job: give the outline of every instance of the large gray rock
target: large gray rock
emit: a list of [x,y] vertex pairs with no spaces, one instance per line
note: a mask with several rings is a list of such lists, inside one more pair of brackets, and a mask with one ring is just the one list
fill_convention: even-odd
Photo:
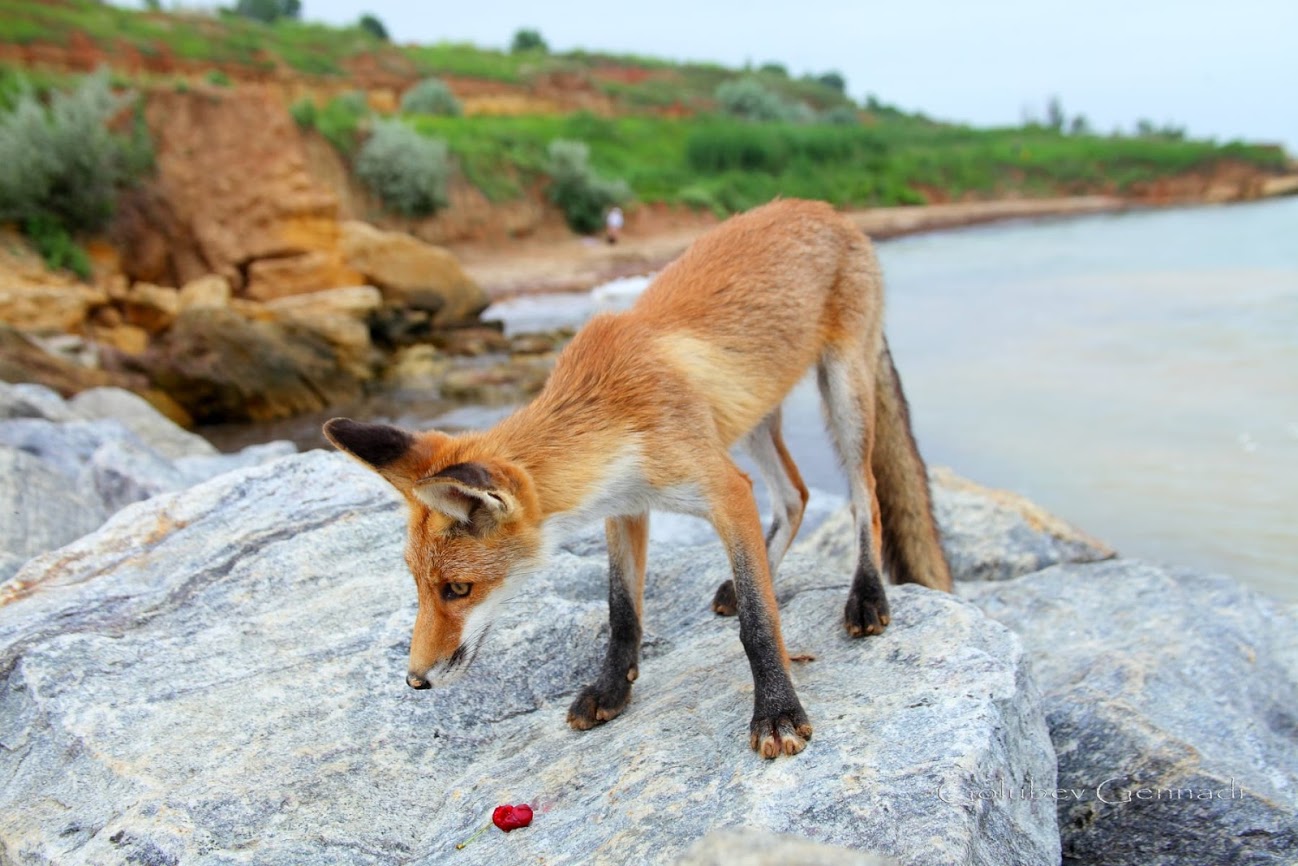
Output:
[[[934,515],[941,533],[941,542],[955,581],[991,581],[1006,580],[1060,563],[1101,561],[1115,557],[1112,549],[1015,493],[980,486],[941,467],[930,471]],[[794,547],[838,569],[851,573],[855,567],[855,532],[850,507],[842,507]]]
[[[444,689],[415,693],[402,682],[415,596],[402,559],[404,515],[385,483],[338,455],[313,451],[129,506],[95,534],[30,563],[0,594],[0,699],[1,857],[28,863],[149,862],[295,864],[338,863],[670,863],[715,827],[753,828],[894,855],[904,864],[1058,863],[1054,803],[1019,798],[990,802],[963,794],[990,777],[1010,790],[1054,788],[1054,757],[1021,646],[1011,633],[957,598],[911,586],[893,592],[893,626],[879,639],[850,641],[839,622],[849,576],[797,559],[781,587],[784,630],[792,651],[817,656],[793,672],[817,733],[805,753],[765,763],[746,744],[753,688],[734,620],[713,617],[708,602],[727,569],[719,548],[653,548],[647,589],[645,654],[632,703],[620,718],[584,734],[565,725],[567,703],[597,669],[607,635],[603,558],[562,552],[504,612],[469,676]],[[454,850],[504,802],[534,805],[533,826],[504,836],[493,828],[462,851]]]
[[896,866],[897,860],[846,848],[818,843],[797,837],[779,835],[751,829],[742,831],[726,830],[714,831],[697,843],[677,862],[675,866]]
[[53,421],[69,421],[78,419],[79,415],[65,403],[58,393],[41,385],[25,383],[13,384],[0,380],[0,420],[19,418],[36,418]]
[[1064,855],[1068,863],[1121,864],[1237,863],[1292,864],[1298,842],[1298,607],[1281,605],[1228,578],[1128,561],[1055,567],[1007,584],[969,584],[960,591],[1023,637],[1046,698],[1051,731],[1059,759],[1059,788],[1074,792],[1058,803]]
[[[198,484],[222,473],[272,460],[297,450],[287,441],[249,447],[236,454],[223,454],[167,420],[136,395],[110,388],[87,393],[88,399],[75,407],[47,389],[33,385],[5,386],[0,389],[0,449],[5,455],[0,462],[0,507],[8,508],[0,536],[0,580],[11,576],[18,564],[37,554],[56,548],[97,528],[111,514],[131,503]],[[88,420],[89,414],[121,412],[122,418],[104,417]],[[185,455],[171,459],[167,454]]]
[[34,555],[59,547],[92,531],[102,524],[109,513],[96,495],[72,483],[66,476],[37,457],[21,450],[0,445],[0,537],[0,553],[4,554],[3,569],[12,572],[15,560],[24,561]]
[[199,435],[185,430],[160,413],[145,399],[125,389],[102,387],[81,392],[70,399],[67,405],[86,419],[115,419],[132,431],[138,438],[163,457],[174,459],[185,457],[210,457],[218,454],[217,449]]

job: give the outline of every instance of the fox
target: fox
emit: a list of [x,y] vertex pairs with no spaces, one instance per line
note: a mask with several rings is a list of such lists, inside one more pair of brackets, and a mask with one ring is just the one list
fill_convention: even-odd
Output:
[[[462,676],[481,650],[501,603],[515,596],[566,532],[603,517],[608,553],[610,637],[602,667],[571,703],[566,723],[586,731],[623,713],[638,675],[650,510],[663,510],[707,518],[724,545],[731,573],[712,598],[716,614],[736,617],[754,683],[754,706],[748,745],[766,759],[803,752],[814,731],[793,684],[772,580],[801,525],[809,494],[781,436],[781,403],[793,387],[814,367],[828,427],[848,480],[858,557],[843,613],[846,633],[854,638],[883,634],[892,616],[881,576],[950,592],[951,578],[932,511],[927,474],[911,429],[908,406],[883,331],[883,281],[871,241],[847,218],[824,203],[784,198],[730,218],[708,231],[658,274],[628,311],[593,316],[561,352],[539,395],[490,429],[454,435],[334,418],[323,427],[328,441],[390,482],[407,502],[408,529],[405,556],[419,596],[406,676],[408,686],[424,690]],[[751,479],[731,456],[736,447],[750,456],[771,495],[772,525],[763,529]]]

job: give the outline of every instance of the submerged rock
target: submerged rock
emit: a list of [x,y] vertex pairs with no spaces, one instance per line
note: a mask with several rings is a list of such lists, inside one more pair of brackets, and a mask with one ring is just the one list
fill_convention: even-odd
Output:
[[[230,862],[251,856],[260,864],[365,863],[671,863],[714,828],[753,828],[888,854],[907,864],[1059,862],[1053,801],[979,801],[970,787],[989,777],[1012,789],[1054,787],[1054,758],[1021,647],[1012,634],[957,598],[911,586],[893,592],[894,621],[885,636],[857,642],[846,637],[839,619],[849,577],[794,554],[784,587],[783,624],[791,650],[817,656],[793,675],[817,730],[806,752],[766,763],[747,748],[753,686],[734,620],[714,617],[708,601],[728,568],[719,548],[654,547],[647,586],[645,651],[632,702],[622,716],[588,733],[573,732],[564,722],[568,702],[597,669],[608,631],[604,559],[561,551],[504,611],[474,668],[454,686],[416,693],[402,681],[415,597],[402,557],[404,519],[387,484],[338,455],[312,451],[131,506],[90,537],[31,562],[0,594],[0,669],[6,706],[0,721],[0,837],[27,862]],[[523,803],[536,810],[532,826],[506,835],[494,830],[456,852],[500,803]]]
[[1005,584],[965,584],[960,592],[1023,637],[1045,697],[1051,732],[1059,760],[1059,822],[1066,862],[1082,864],[1149,864],[1215,863],[1290,864],[1298,847],[1298,615],[1298,606],[1285,606],[1251,591],[1230,578],[1130,561],[1060,566]]

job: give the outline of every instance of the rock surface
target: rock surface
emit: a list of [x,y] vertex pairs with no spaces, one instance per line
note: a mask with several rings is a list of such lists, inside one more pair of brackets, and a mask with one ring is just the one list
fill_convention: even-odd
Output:
[[381,230],[362,221],[343,222],[341,244],[347,265],[364,275],[369,282],[380,288],[389,303],[426,310],[434,314],[434,324],[441,326],[473,322],[489,304],[488,296],[463,270],[455,257],[444,249],[427,244],[408,234]]
[[[960,477],[947,469],[935,468],[929,472],[934,515],[940,530],[942,545],[956,581],[1006,580],[1060,563],[1106,560],[1116,555],[1112,549],[1018,495],[1011,492],[984,487]],[[795,547],[849,574],[855,566],[856,543],[850,507],[844,507],[811,535],[803,535]]]
[[331,341],[316,330],[299,324],[249,320],[232,309],[190,309],[181,311],[174,325],[156,341],[140,362],[153,381],[189,411],[196,420],[274,420],[353,400],[361,394],[361,380]]
[[751,830],[743,831],[722,831],[713,832],[697,843],[677,862],[675,866],[897,866],[895,859],[841,847],[812,842],[802,838]]
[[1059,819],[1065,861],[1080,864],[1156,864],[1209,863],[1292,864],[1298,841],[1298,606],[1285,606],[1251,591],[1231,578],[1128,561],[1055,567],[1006,584],[966,584],[959,591],[1023,638],[1047,702],[1048,719],[1059,760],[1058,787],[1077,793],[1059,801]]
[[[598,666],[608,630],[603,559],[561,551],[504,612],[469,676],[442,690],[415,693],[402,682],[415,596],[402,559],[403,514],[386,484],[338,455],[312,451],[128,507],[93,535],[30,563],[0,593],[0,663],[5,709],[0,716],[0,833],[6,858],[29,863],[150,862],[296,864],[333,863],[671,863],[715,827],[753,828],[888,854],[907,864],[1059,862],[1053,802],[942,799],[990,775],[1010,787],[1054,788],[1054,758],[1021,647],[1011,634],[959,599],[910,586],[893,592],[894,623],[883,638],[852,642],[839,624],[848,578],[795,555],[782,588],[784,629],[791,648],[818,656],[793,672],[816,737],[799,757],[764,763],[745,743],[753,688],[734,622],[713,617],[707,602],[727,568],[719,548],[653,548],[647,589],[645,654],[632,703],[620,718],[583,735],[564,725],[567,703]],[[534,805],[533,825],[506,835],[493,829],[462,851],[455,850],[503,802]]]
[[112,388],[92,389],[67,402],[42,386],[0,384],[0,515],[0,580],[9,578],[30,557],[62,546],[95,530],[113,513],[130,504],[162,493],[180,490],[232,470],[264,462],[296,451],[290,442],[270,443],[223,456],[204,440],[173,425],[139,396]]

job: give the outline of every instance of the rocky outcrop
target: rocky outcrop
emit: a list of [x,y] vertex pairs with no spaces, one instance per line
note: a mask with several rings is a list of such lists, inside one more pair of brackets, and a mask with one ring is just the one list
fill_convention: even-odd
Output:
[[353,361],[356,346],[348,346],[342,353],[333,336],[322,333],[318,327],[297,322],[251,321],[232,309],[193,309],[182,311],[171,328],[157,339],[138,363],[153,382],[179,402],[197,421],[270,420],[321,409],[360,397],[364,380]]
[[1081,864],[1151,864],[1216,863],[1289,864],[1298,848],[1298,611],[1254,593],[1228,577],[1127,561],[1061,566],[1003,584],[965,584],[959,591],[1023,638],[1046,699],[1048,719],[1059,760],[1059,820],[1065,862]]
[[72,332],[78,330],[91,308],[106,301],[105,293],[98,288],[84,284],[68,273],[49,271],[41,258],[18,232],[7,226],[0,226],[0,322],[20,330],[43,334]]
[[[0,725],[0,837],[27,862],[224,862],[253,850],[260,864],[502,862],[671,863],[715,827],[753,828],[888,854],[907,864],[1059,862],[1053,803],[1025,799],[991,804],[967,795],[988,774],[1011,788],[1054,788],[1054,759],[1021,648],[1009,632],[954,597],[912,587],[895,591],[893,626],[878,640],[850,641],[839,623],[848,576],[794,556],[784,588],[783,622],[790,646],[817,657],[794,672],[803,700],[817,725],[815,739],[799,757],[763,763],[746,745],[752,686],[734,621],[715,618],[707,602],[728,566],[719,547],[654,547],[647,592],[645,655],[631,706],[614,722],[580,735],[563,723],[567,704],[602,658],[607,615],[603,557],[560,551],[498,623],[468,678],[436,692],[414,692],[402,682],[414,597],[402,557],[404,515],[386,483],[336,454],[312,451],[129,507],[93,535],[30,563],[0,593],[0,671],[7,707]],[[533,825],[506,835],[493,829],[461,851],[455,850],[504,802],[532,804]]]
[[385,231],[362,222],[349,221],[342,224],[342,248],[347,264],[362,274],[368,282],[380,288],[388,304],[431,312],[435,326],[457,325],[476,322],[479,315],[490,304],[486,294],[463,270],[455,257],[444,249],[427,244],[405,233]]
[[[1117,555],[1111,548],[1015,493],[980,486],[942,467],[930,470],[930,484],[934,514],[940,530],[942,545],[956,581],[1006,580],[1060,563],[1104,561]],[[855,532],[850,507],[843,507],[796,547],[846,573],[855,568],[856,547]]]
[[251,465],[296,450],[288,442],[250,448],[239,454],[222,455],[200,437],[178,428],[138,395],[112,388],[95,388],[65,403],[56,393],[35,385],[11,385],[0,381],[0,513],[6,516],[0,527],[0,579],[6,579],[31,557],[67,544],[97,529],[114,511],[160,493],[180,490],[244,465]]
[[182,92],[161,88],[148,91],[146,113],[156,152],[156,173],[150,187],[125,199],[116,231],[130,278],[178,286],[212,272],[225,276],[238,291],[255,281],[263,297],[284,294],[286,284],[301,292],[360,284],[359,275],[345,266],[338,248],[337,199],[309,176],[301,138],[279,95],[271,88],[248,86],[235,89],[205,88]]

